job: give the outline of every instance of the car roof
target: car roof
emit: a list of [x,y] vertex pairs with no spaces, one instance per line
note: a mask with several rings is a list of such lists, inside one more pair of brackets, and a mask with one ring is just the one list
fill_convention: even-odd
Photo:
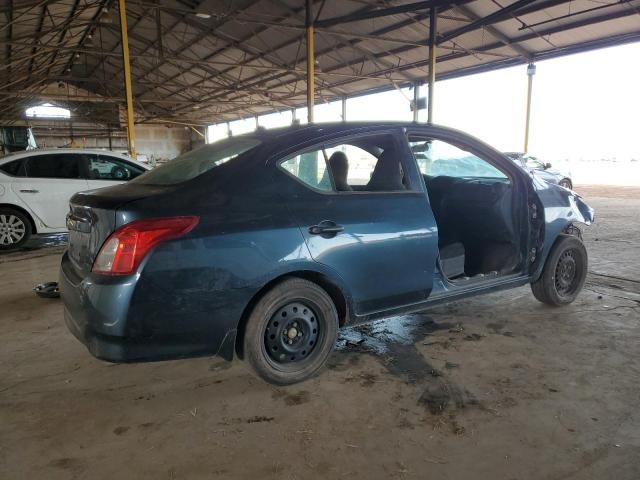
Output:
[[145,164],[132,159],[128,155],[108,150],[96,149],[72,148],[40,148],[36,149],[14,152],[8,154],[0,158],[0,164],[3,164],[13,160],[43,154],[65,153],[78,154],[99,154],[123,159],[148,169],[149,167]]
[[269,140],[282,139],[289,136],[293,136],[302,141],[326,135],[365,131],[369,130],[373,131],[391,128],[409,128],[419,126],[425,127],[427,125],[409,122],[386,122],[338,122],[295,125],[280,128],[270,129],[259,128],[254,132],[247,134],[265,140]]
[[339,122],[296,125],[280,128],[272,129],[258,128],[256,131],[232,137],[237,138],[243,136],[257,138],[264,143],[297,144],[315,140],[324,137],[354,134],[364,134],[369,132],[373,133],[377,131],[402,128],[411,129],[417,128],[429,130],[434,133],[450,133],[460,134],[467,137],[471,135],[456,129],[439,125],[404,121],[361,121],[359,122]]

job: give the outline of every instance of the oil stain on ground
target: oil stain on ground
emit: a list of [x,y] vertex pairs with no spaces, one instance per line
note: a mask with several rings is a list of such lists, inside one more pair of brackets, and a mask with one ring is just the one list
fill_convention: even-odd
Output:
[[363,353],[373,355],[381,359],[384,366],[390,373],[402,379],[406,384],[415,385],[422,390],[417,403],[433,415],[439,415],[446,412],[452,413],[471,405],[478,405],[478,401],[469,391],[453,382],[444,374],[435,368],[416,347],[416,343],[422,341],[429,335],[437,331],[454,329],[455,325],[446,322],[438,323],[425,314],[415,314],[375,321],[371,323],[347,328],[341,330],[336,349],[338,353],[328,367],[338,370],[344,369],[345,364],[353,364],[352,359]]

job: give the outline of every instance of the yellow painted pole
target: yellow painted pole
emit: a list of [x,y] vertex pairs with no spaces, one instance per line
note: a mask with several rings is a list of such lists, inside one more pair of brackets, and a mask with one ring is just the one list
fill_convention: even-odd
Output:
[[308,119],[309,124],[314,122],[314,106],[315,100],[314,87],[315,89],[314,80],[315,71],[314,58],[314,29],[313,25],[307,26],[307,97]]
[[435,89],[436,73],[436,59],[437,55],[436,46],[437,16],[437,9],[432,6],[430,14],[429,49],[429,77],[428,100],[427,109],[428,117],[427,121],[430,125],[433,121]]
[[307,58],[307,99],[308,119],[308,123],[314,123],[314,105],[315,101],[314,92],[315,61],[314,52],[314,27],[312,17],[311,0],[306,0],[306,36]]
[[119,7],[121,31],[121,39],[123,58],[123,71],[124,75],[127,110],[127,126],[128,148],[130,156],[134,159],[136,158],[134,116],[131,77],[131,71],[129,53],[128,35],[125,0],[119,0]]
[[524,153],[527,153],[528,151],[529,131],[530,123],[531,103],[532,97],[533,75],[534,77],[536,70],[536,64],[530,63],[527,68],[528,84],[527,96],[526,113],[525,124],[524,147]]

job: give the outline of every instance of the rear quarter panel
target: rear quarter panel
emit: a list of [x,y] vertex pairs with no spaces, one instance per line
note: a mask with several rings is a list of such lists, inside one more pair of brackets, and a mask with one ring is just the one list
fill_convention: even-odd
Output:
[[232,332],[234,337],[238,324],[251,300],[263,287],[274,279],[292,272],[309,271],[332,275],[312,260],[297,223],[291,218],[286,207],[286,198],[280,194],[279,177],[272,175],[272,168],[258,162],[252,175],[244,175],[231,165],[217,168],[215,174],[200,177],[167,195],[134,202],[118,212],[119,222],[125,223],[141,216],[200,215],[200,223],[187,237],[162,244],[146,259],[140,270],[127,323],[127,336],[146,336],[158,334],[186,334],[203,335],[215,342],[220,342]]

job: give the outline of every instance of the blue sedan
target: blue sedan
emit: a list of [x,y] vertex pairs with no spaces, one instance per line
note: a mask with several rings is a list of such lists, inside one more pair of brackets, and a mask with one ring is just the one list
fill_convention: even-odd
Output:
[[438,303],[530,284],[536,299],[556,307],[573,302],[584,284],[588,258],[576,224],[591,224],[594,211],[573,192],[531,177],[503,154],[463,132],[433,125],[344,123],[293,127],[238,136],[199,148],[120,186],[75,194],[71,200],[67,223],[71,241],[61,263],[60,282],[66,325],[94,356],[116,363],[214,354],[244,359],[260,378],[280,386],[306,380],[320,369],[332,351],[340,327],[393,315],[418,311]]

